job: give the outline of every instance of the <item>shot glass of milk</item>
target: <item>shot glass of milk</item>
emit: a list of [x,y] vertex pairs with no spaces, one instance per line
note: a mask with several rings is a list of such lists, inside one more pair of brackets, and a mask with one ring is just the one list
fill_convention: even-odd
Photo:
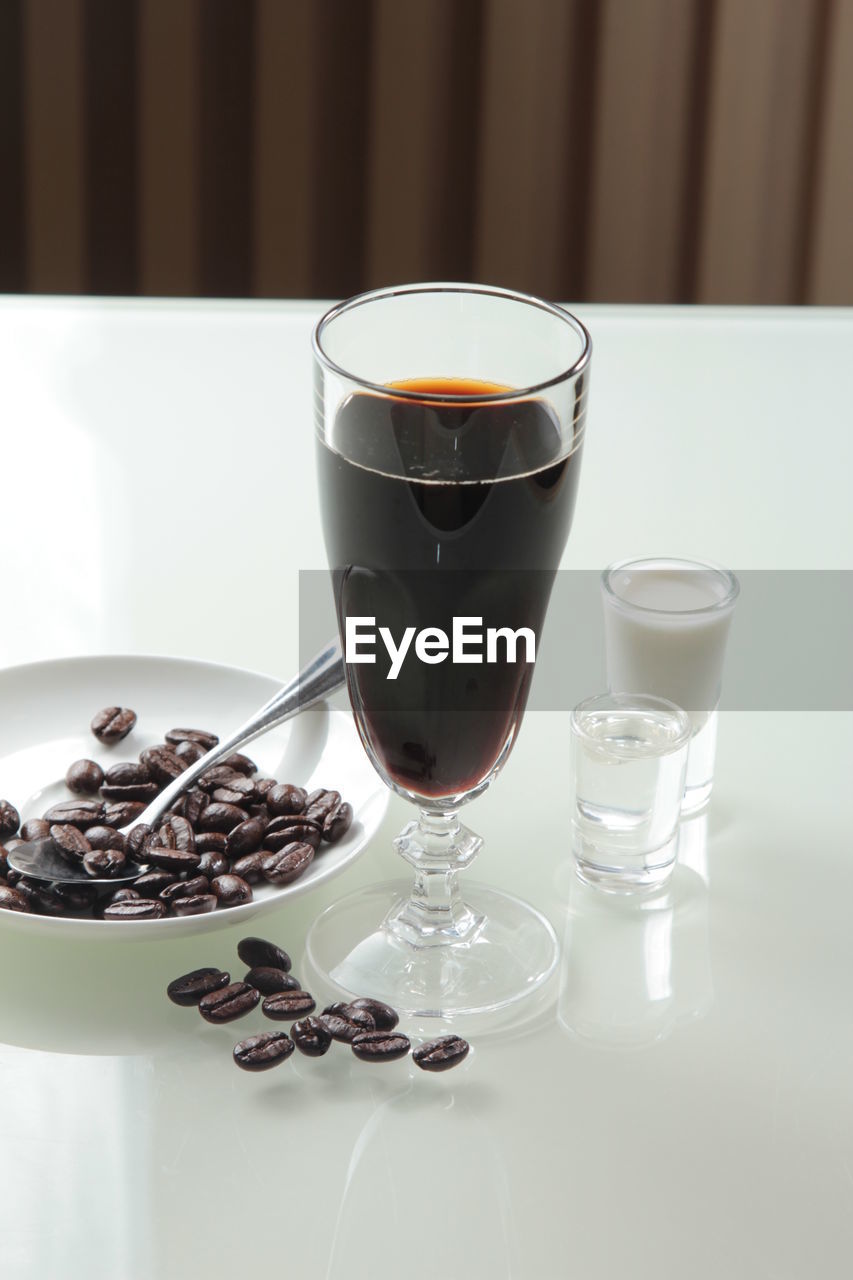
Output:
[[718,712],[724,656],[733,611],[739,592],[739,582],[732,572],[712,564],[671,558],[625,560],[607,567],[602,576],[608,688],[613,692],[642,693],[666,698],[689,712],[691,735],[682,812],[696,812],[708,802],[713,784]]

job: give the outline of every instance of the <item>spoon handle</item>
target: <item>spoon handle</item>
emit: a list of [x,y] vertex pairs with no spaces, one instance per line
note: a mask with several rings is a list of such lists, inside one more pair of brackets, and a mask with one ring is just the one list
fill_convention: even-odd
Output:
[[153,827],[179,796],[191,787],[199,777],[214,765],[253,740],[299,712],[321,701],[344,683],[344,669],[339,641],[335,640],[324,648],[300,673],[284,686],[242,725],[193,764],[161,792],[135,821],[123,828],[125,835],[141,822]]

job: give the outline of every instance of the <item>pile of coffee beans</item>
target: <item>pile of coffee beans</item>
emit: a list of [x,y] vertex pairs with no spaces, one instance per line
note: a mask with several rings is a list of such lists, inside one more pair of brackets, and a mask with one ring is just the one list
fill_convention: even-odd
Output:
[[[341,839],[353,821],[353,809],[337,791],[322,788],[309,792],[297,785],[258,775],[257,765],[246,755],[233,754],[206,771],[173,805],[156,830],[140,823],[126,838],[119,829],[137,820],[155,796],[218,743],[217,735],[200,729],[175,728],[166,733],[163,743],[144,749],[135,760],[116,763],[106,768],[90,758],[72,762],[64,779],[75,799],[55,804],[40,817],[23,822],[12,803],[0,799],[0,909],[54,915],[89,915],[107,920],[128,921],[201,914],[250,902],[258,882],[286,886],[300,877],[327,845]],[[149,868],[130,885],[110,891],[84,882],[52,885],[18,873],[8,866],[7,856],[18,844],[51,837],[67,861],[79,865],[94,878],[128,877],[136,863]],[[90,723],[93,735],[109,746],[128,736],[137,721],[134,710],[113,705],[98,712]]]
[[[407,1056],[412,1048],[409,1038],[397,1030],[399,1014],[387,1004],[365,996],[348,1003],[334,1003],[315,1016],[315,1001],[291,973],[291,961],[287,952],[273,943],[257,937],[242,938],[237,949],[238,958],[249,967],[242,980],[233,982],[229,972],[213,967],[200,968],[175,979],[167,986],[167,996],[181,1007],[197,1006],[201,1017],[215,1025],[237,1020],[261,1005],[261,1012],[271,1020],[291,1023],[289,1034],[280,1030],[253,1035],[236,1044],[232,1053],[235,1064],[247,1071],[264,1071],[288,1059],[296,1050],[309,1057],[325,1056],[335,1041],[350,1045],[355,1058],[372,1063],[390,1062]],[[447,1035],[422,1043],[411,1051],[416,1066],[428,1072],[446,1071],[462,1062],[469,1052],[469,1044],[459,1036]]]

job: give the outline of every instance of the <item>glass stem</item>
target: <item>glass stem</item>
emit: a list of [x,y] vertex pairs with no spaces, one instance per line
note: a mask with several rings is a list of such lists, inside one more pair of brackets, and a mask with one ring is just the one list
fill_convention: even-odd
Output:
[[409,824],[395,841],[396,850],[413,866],[415,873],[414,884],[409,899],[390,914],[385,925],[399,937],[416,947],[471,940],[484,921],[466,906],[459,891],[458,874],[475,856],[483,841],[459,823],[458,813],[420,808],[418,820]]

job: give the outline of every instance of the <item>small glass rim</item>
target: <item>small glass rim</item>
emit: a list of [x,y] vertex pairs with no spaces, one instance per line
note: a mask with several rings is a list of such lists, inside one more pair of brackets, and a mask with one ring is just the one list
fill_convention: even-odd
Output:
[[[658,557],[634,557],[614,562],[607,566],[601,573],[601,585],[604,595],[612,601],[615,606],[628,612],[673,619],[690,619],[727,611],[732,609],[740,593],[740,582],[732,571],[714,562],[662,556]],[[714,574],[724,582],[727,591],[723,597],[705,606],[680,609],[665,608],[646,605],[627,600],[613,588],[612,576],[628,569],[649,569],[653,567],[666,567]]]
[[[644,753],[644,757],[663,758],[674,754],[689,744],[692,734],[690,717],[684,709],[670,700],[657,695],[618,692],[591,695],[576,705],[571,714],[571,729],[573,736],[601,748],[601,741],[585,731],[580,721],[582,716],[592,711],[655,712],[667,714],[677,727],[677,734],[672,740],[657,747],[649,747]],[[608,747],[612,755],[619,755],[618,751]]]
[[[335,304],[317,322],[312,333],[312,349],[318,362],[331,372],[363,388],[384,396],[423,403],[501,403],[524,399],[575,378],[589,365],[592,351],[591,335],[581,321],[566,309],[532,295],[496,286],[457,282],[423,282],[379,288],[353,296]],[[477,294],[525,304],[546,312],[569,326],[582,341],[581,354],[569,368],[546,380],[520,388],[511,388],[505,392],[463,395],[409,390],[371,381],[345,368],[332,359],[323,348],[323,333],[340,316],[365,305],[397,296],[437,293]]]

